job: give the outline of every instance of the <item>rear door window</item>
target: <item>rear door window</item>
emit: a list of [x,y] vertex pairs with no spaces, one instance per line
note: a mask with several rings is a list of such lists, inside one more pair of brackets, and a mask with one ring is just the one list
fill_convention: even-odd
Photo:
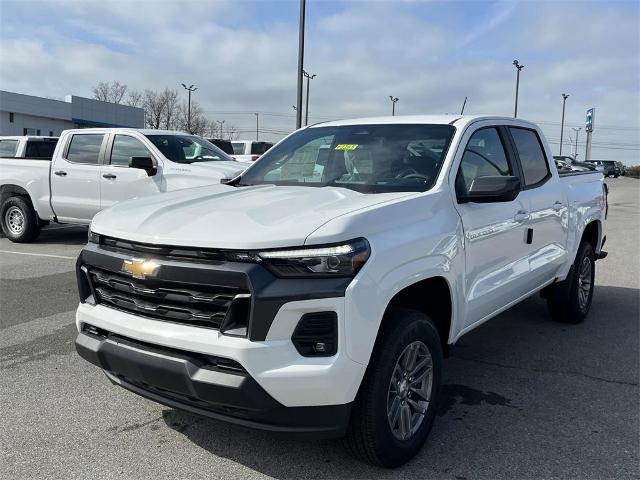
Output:
[[17,151],[18,145],[18,140],[10,140],[0,140],[0,157],[14,157]]
[[533,130],[515,127],[508,127],[514,141],[523,172],[524,178],[524,184],[529,187],[537,185],[545,181],[550,175],[548,164],[543,148],[537,133]]
[[99,164],[99,159],[100,151],[104,137],[104,134],[74,134],[71,140],[66,157],[70,162],[88,164]]

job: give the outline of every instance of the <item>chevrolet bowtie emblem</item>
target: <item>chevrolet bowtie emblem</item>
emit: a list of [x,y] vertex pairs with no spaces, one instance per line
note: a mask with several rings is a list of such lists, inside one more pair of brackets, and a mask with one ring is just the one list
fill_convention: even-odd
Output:
[[122,271],[128,273],[134,277],[140,279],[144,279],[149,276],[154,276],[157,272],[160,266],[160,265],[152,260],[138,259],[134,259],[128,260],[124,260],[122,267]]

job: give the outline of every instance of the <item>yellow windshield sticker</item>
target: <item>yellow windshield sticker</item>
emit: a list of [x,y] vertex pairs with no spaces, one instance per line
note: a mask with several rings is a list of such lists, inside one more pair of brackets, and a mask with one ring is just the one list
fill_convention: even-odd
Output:
[[358,148],[358,144],[339,144],[335,146],[335,150],[355,150]]

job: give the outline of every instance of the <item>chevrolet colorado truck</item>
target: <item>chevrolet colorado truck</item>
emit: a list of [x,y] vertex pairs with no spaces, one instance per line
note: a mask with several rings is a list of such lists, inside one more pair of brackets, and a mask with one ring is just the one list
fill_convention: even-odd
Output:
[[[42,226],[50,222],[78,224],[88,224],[97,212],[123,200],[173,190],[216,183],[235,176],[249,165],[235,160],[207,141],[199,137],[172,131],[144,130],[124,128],[64,130],[53,152],[49,150],[48,158],[33,158],[33,155],[23,155],[29,158],[0,158],[0,225],[7,238],[14,242],[29,242],[37,237]],[[16,157],[21,144],[17,138],[0,137],[0,147],[8,152],[16,146]],[[51,147],[50,142],[22,141],[26,154],[28,149]]]
[[323,123],[298,130],[272,148],[245,172],[225,184],[190,189],[141,200],[125,201],[97,215],[90,226],[89,241],[76,262],[80,301],[77,311],[77,350],[83,358],[103,369],[110,381],[160,404],[243,425],[274,431],[343,437],[352,454],[374,464],[394,468],[418,453],[432,427],[442,386],[444,356],[460,337],[511,306],[539,291],[547,300],[551,317],[559,322],[581,323],[589,312],[594,290],[595,261],[607,255],[603,250],[606,197],[601,172],[558,174],[547,142],[537,125],[514,118],[463,116],[395,116]]

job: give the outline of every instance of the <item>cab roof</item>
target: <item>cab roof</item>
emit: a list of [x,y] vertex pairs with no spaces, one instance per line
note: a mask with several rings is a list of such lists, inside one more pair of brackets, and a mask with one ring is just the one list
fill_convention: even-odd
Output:
[[488,115],[408,115],[404,116],[387,116],[347,119],[317,123],[308,128],[331,126],[363,125],[368,124],[435,124],[444,125],[448,124],[457,127],[464,127],[471,123],[479,121],[489,120],[507,124],[518,125],[526,125],[532,127],[536,127],[536,125],[525,120],[502,116]]

